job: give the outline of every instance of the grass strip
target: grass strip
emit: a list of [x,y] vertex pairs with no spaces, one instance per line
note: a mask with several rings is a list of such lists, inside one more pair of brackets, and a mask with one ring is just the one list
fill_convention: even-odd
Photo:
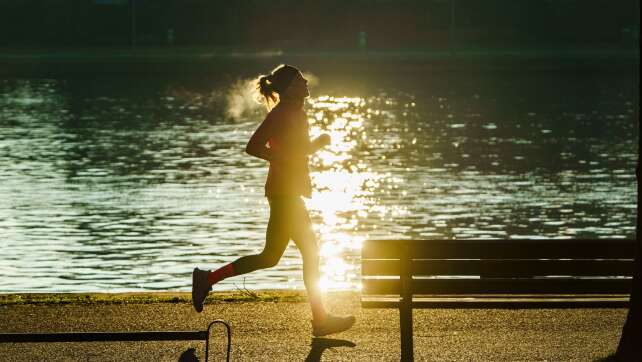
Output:
[[[115,304],[187,303],[191,303],[191,294],[176,292],[157,292],[155,293],[34,293],[0,294],[0,306],[23,305],[59,305],[72,304],[76,305]],[[214,303],[255,302],[302,302],[307,300],[304,291],[245,291],[211,292],[204,303],[210,304]]]

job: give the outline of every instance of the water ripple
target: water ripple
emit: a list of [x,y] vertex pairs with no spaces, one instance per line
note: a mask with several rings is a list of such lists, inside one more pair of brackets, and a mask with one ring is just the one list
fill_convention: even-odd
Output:
[[[369,238],[465,239],[470,238],[635,238],[637,127],[626,90],[628,79],[604,78],[599,89],[587,87],[583,79],[509,78],[490,85],[479,79],[433,79],[429,86],[412,79],[397,81],[385,90],[370,89],[348,96],[339,84],[316,90],[307,107],[313,137],[328,132],[334,143],[311,158],[314,195],[307,201],[322,254],[322,286],[327,289],[355,289],[359,287],[359,254],[362,241]],[[194,265],[213,267],[262,250],[269,210],[262,191],[267,171],[265,162],[244,155],[245,144],[262,116],[259,112],[231,120],[225,110],[225,84],[188,90],[189,80],[178,88],[161,81],[130,89],[130,81],[106,79],[100,87],[78,79],[0,80],[0,246],[4,250],[0,265],[0,292],[64,291],[189,290],[189,274]],[[291,244],[278,266],[246,276],[247,288],[303,288],[299,251]],[[244,283],[243,277],[225,280],[218,289],[234,289]]]

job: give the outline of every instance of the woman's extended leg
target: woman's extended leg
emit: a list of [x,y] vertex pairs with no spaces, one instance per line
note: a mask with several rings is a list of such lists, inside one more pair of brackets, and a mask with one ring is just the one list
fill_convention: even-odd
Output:
[[308,213],[302,200],[298,199],[293,202],[292,211],[293,209],[293,228],[292,237],[302,256],[303,262],[303,277],[312,313],[313,319],[321,322],[325,320],[327,315],[323,305],[321,292],[318,285],[320,276],[319,269],[319,255],[314,233],[312,229]]
[[318,248],[307,211],[301,198],[293,201],[292,207],[293,213],[292,219],[294,222],[292,230],[292,237],[300,251],[303,259],[303,276],[313,316],[312,327],[312,332],[315,337],[336,333],[349,329],[355,322],[355,316],[338,317],[327,313],[326,312],[322,302],[322,297],[319,285],[319,257]]

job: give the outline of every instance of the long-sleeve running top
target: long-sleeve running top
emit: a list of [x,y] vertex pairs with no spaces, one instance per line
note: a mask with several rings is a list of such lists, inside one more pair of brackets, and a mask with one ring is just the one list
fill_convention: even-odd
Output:
[[252,136],[248,145],[268,146],[270,150],[269,169],[267,180],[265,184],[265,195],[269,198],[284,196],[303,196],[309,198],[311,194],[311,185],[308,164],[308,156],[314,149],[309,137],[309,126],[305,112],[301,106],[280,102],[271,110]]

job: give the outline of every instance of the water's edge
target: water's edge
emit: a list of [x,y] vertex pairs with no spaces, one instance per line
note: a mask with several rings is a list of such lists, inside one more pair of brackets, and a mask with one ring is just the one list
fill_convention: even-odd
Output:
[[[0,306],[21,305],[55,305],[78,304],[84,305],[105,304],[136,304],[167,303],[171,304],[182,303],[191,303],[191,293],[187,292],[140,292],[108,293],[12,293],[0,294]],[[285,290],[265,289],[263,290],[241,291],[217,291],[210,294],[207,299],[207,303],[254,302],[306,302],[306,294],[304,290]],[[336,296],[349,295],[353,297],[360,293],[355,291],[332,291],[324,294]]]

